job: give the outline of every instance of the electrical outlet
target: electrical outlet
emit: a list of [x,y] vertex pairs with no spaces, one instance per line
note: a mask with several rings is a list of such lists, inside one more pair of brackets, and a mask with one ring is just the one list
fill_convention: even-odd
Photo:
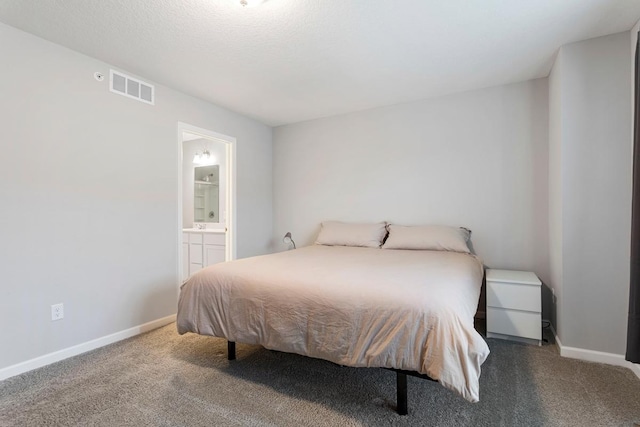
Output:
[[64,318],[64,313],[63,304],[62,303],[58,304],[51,305],[51,320],[53,321],[60,320]]

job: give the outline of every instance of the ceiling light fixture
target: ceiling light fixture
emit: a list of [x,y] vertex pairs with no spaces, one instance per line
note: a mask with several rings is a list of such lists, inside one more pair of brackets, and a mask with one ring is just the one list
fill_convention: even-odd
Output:
[[[262,3],[267,0],[239,0],[239,3],[244,7],[248,6],[251,7],[256,6]],[[236,1],[238,0],[234,0]]]

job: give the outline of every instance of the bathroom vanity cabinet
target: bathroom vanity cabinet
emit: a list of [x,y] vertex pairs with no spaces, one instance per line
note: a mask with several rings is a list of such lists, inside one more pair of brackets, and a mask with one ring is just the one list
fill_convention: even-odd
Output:
[[217,263],[225,261],[225,242],[226,236],[224,231],[212,230],[197,230],[183,230],[183,279],[187,278],[203,268]]

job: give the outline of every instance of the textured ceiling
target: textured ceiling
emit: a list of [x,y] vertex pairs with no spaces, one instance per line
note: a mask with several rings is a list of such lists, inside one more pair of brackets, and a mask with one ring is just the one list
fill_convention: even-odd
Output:
[[271,125],[278,125],[484,87],[547,76],[555,53],[562,44],[628,30],[640,19],[640,0],[269,0],[256,7],[242,8],[236,0],[0,0],[0,21],[112,64],[124,70],[231,109]]

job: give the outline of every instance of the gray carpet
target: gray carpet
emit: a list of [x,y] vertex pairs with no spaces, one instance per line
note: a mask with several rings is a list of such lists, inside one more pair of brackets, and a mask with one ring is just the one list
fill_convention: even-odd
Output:
[[266,350],[260,347],[238,344],[238,360],[226,361],[226,340],[194,335],[178,336],[173,325],[0,382],[0,426],[7,426],[296,426],[372,426],[387,425],[456,426],[631,426],[640,419],[640,380],[628,369],[561,358],[552,344],[538,347],[490,339],[491,354],[483,367],[481,379],[481,403],[471,404],[436,383],[409,377],[409,416],[398,416],[395,412],[395,374],[381,369],[356,369],[336,366],[328,362]]

